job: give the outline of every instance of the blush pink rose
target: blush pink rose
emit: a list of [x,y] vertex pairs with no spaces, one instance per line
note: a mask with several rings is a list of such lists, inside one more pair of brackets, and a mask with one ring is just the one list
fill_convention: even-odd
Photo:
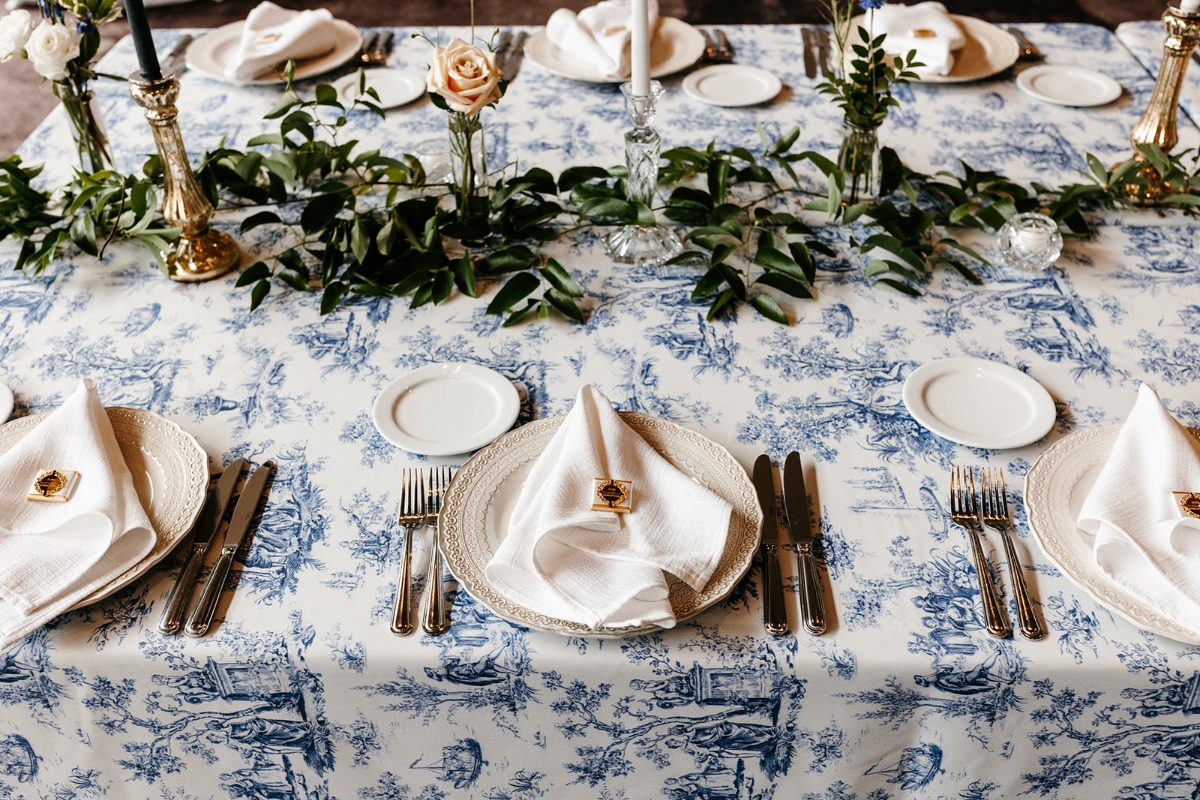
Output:
[[482,108],[499,100],[502,95],[499,84],[501,76],[495,64],[493,53],[456,38],[444,47],[435,47],[433,60],[427,78],[428,89],[444,98],[451,110],[470,115],[477,114]]

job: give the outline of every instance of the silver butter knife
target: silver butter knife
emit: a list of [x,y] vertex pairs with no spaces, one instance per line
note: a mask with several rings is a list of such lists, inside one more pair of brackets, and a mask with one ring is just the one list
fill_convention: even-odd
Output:
[[763,513],[761,547],[763,559],[763,598],[764,626],[770,634],[777,636],[787,633],[788,627],[778,555],[779,536],[776,517],[777,508],[773,477],[773,469],[769,455],[763,454],[754,462],[753,479]]
[[174,45],[164,58],[160,68],[164,75],[174,74],[178,77],[188,70],[185,58],[187,50],[194,38],[191,34],[184,34]]
[[239,458],[226,468],[219,479],[210,489],[200,517],[193,529],[193,541],[192,548],[179,576],[167,598],[165,609],[158,625],[160,631],[171,635],[179,631],[199,573],[204,564],[206,555],[223,518],[245,463],[245,458]]
[[814,552],[815,538],[812,531],[811,516],[799,453],[791,452],[784,463],[783,480],[784,506],[797,555],[800,605],[804,627],[812,634],[819,635],[825,633],[827,625]]
[[184,632],[191,636],[203,636],[209,628],[234,556],[249,528],[274,468],[273,462],[266,462],[253,473],[247,481],[233,513],[218,560],[209,575],[197,606],[187,620]]
[[817,73],[817,56],[816,54],[817,44],[814,40],[814,34],[812,29],[804,26],[801,30],[802,35],[804,68],[806,77],[812,79],[816,77]]
[[513,37],[509,52],[505,62],[503,73],[503,77],[510,82],[514,80],[519,72],[524,52],[524,44],[528,34],[522,31],[516,33]]

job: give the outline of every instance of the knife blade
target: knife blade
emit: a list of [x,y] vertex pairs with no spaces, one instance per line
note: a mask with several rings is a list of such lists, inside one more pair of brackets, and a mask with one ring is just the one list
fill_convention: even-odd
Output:
[[789,527],[796,548],[801,612],[804,626],[811,634],[820,635],[824,633],[827,625],[814,553],[815,538],[812,531],[810,510],[799,453],[792,451],[785,460],[783,475],[784,505]]
[[508,30],[500,32],[495,43],[494,54],[494,60],[496,66],[503,76],[507,60],[511,51],[511,43],[512,35]]
[[788,626],[783,594],[778,551],[777,505],[773,477],[773,468],[769,455],[763,454],[756,460],[753,471],[753,480],[763,512],[761,547],[763,559],[763,600],[764,626],[768,632],[776,636],[787,634]]
[[822,77],[827,79],[831,77],[830,60],[830,36],[828,31],[824,27],[814,29],[814,36],[817,42],[818,48],[817,56],[819,69]]
[[516,77],[519,72],[524,53],[524,43],[527,37],[526,32],[522,31],[515,34],[513,38],[510,51],[505,63],[505,67],[503,72],[504,78],[511,83]]
[[190,34],[183,34],[164,58],[160,68],[164,75],[174,74],[178,77],[188,70],[185,58],[186,52],[194,37]]
[[193,544],[188,557],[166,600],[166,606],[157,627],[162,633],[172,634],[178,632],[200,571],[204,563],[206,555],[224,516],[245,463],[245,458],[239,458],[225,468],[217,482],[210,487],[202,512],[193,529]]
[[273,462],[266,462],[250,476],[240,496],[227,530],[218,560],[209,575],[197,606],[189,617],[185,626],[185,633],[191,636],[201,636],[206,633],[210,625],[234,556],[249,528],[274,468]]
[[817,61],[816,50],[817,46],[814,40],[813,31],[807,27],[801,28],[803,47],[803,55],[805,74],[807,78],[812,79],[816,77],[817,71]]

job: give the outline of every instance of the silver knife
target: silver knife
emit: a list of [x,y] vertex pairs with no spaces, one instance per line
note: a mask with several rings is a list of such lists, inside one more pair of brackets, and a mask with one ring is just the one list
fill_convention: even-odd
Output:
[[494,55],[496,67],[503,75],[505,66],[511,50],[511,42],[512,36],[509,31],[501,31],[498,36],[495,45]]
[[822,77],[827,78],[831,77],[830,62],[830,36],[828,31],[823,27],[814,29],[814,36],[818,45],[818,51],[817,56],[819,69]]
[[245,458],[239,458],[226,468],[217,482],[210,487],[201,515],[193,529],[193,541],[191,551],[179,575],[166,600],[166,605],[158,626],[163,633],[173,634],[179,631],[199,573],[204,564],[206,555],[223,518],[245,462]]
[[253,473],[247,481],[233,513],[218,560],[209,575],[197,606],[187,620],[184,632],[191,636],[201,636],[206,633],[210,625],[234,556],[250,526],[274,467],[273,462],[266,462]]
[[825,633],[827,625],[814,553],[815,538],[812,531],[810,512],[799,453],[793,452],[786,457],[783,473],[783,489],[785,510],[797,554],[800,607],[804,626],[811,634],[818,635]]
[[817,57],[816,53],[817,45],[815,41],[812,29],[808,27],[803,27],[801,31],[802,35],[803,49],[803,56],[805,72],[807,78],[812,79],[816,77],[817,71]]
[[505,61],[505,68],[503,72],[504,78],[510,82],[514,80],[519,72],[524,52],[524,45],[527,35],[523,30],[515,34],[513,38],[508,56]]
[[191,34],[184,34],[175,44],[165,56],[161,65],[161,72],[165,75],[175,74],[177,76],[182,75],[187,69],[185,57],[187,50],[194,38]]
[[754,462],[753,479],[763,513],[761,547],[763,558],[763,596],[764,626],[769,633],[777,636],[787,634],[788,626],[778,556],[777,508],[773,477],[773,469],[769,455],[763,454]]

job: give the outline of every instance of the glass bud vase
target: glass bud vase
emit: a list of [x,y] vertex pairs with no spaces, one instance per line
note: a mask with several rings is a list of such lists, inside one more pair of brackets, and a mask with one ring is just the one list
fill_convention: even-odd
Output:
[[838,156],[837,165],[844,175],[845,183],[842,195],[842,203],[849,205],[864,202],[872,202],[878,198],[881,188],[881,160],[878,133],[879,124],[864,126],[857,125],[846,121],[843,130],[843,140]]
[[461,224],[473,219],[487,221],[489,204],[489,189],[487,175],[486,145],[483,126],[478,115],[451,111],[449,115],[449,137],[452,180],[457,219]]
[[112,169],[113,165],[107,133],[100,114],[96,95],[89,89],[76,89],[64,82],[58,85],[60,99],[70,122],[70,129],[76,148],[81,169],[86,173],[91,174],[104,170]]

